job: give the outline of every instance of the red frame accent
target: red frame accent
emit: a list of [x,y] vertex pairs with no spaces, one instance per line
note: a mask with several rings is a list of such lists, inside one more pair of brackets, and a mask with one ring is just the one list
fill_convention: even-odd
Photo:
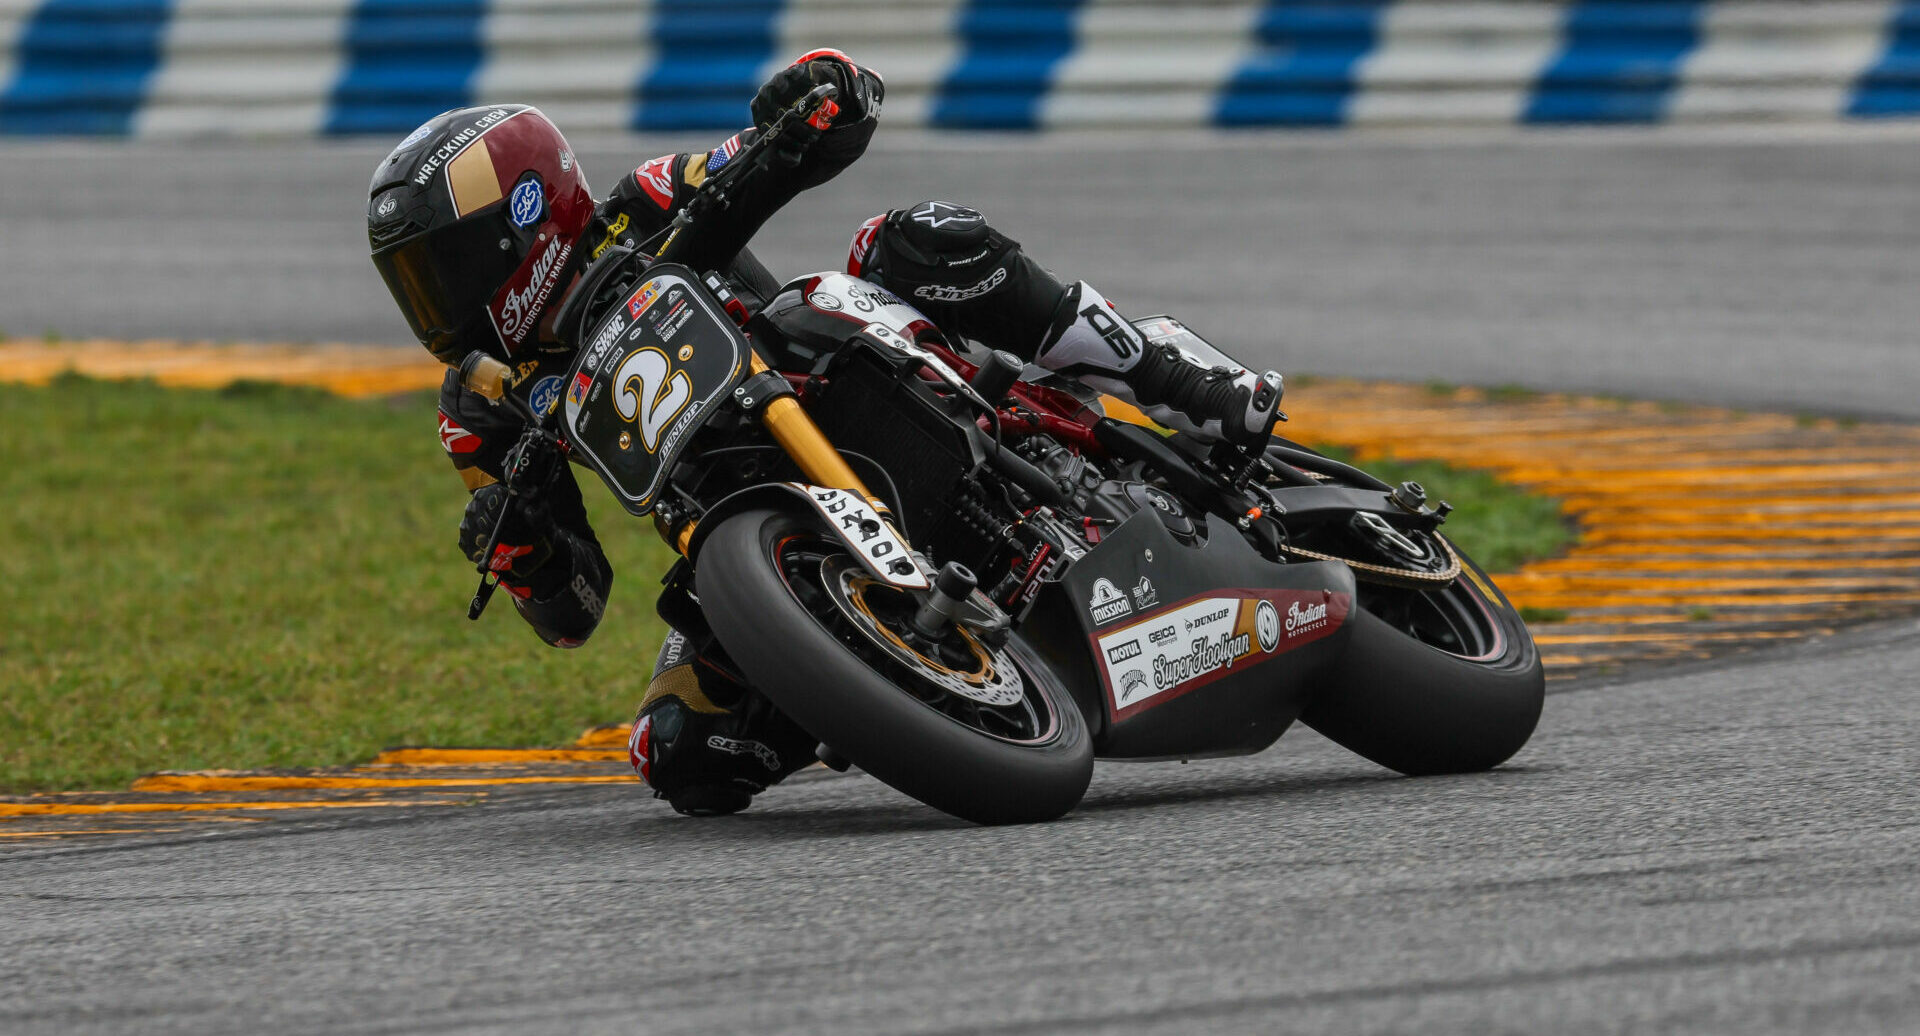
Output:
[[[1074,449],[1098,457],[1106,456],[1107,452],[1094,436],[1092,425],[1101,415],[1066,393],[1024,382],[1015,382],[1008,394],[1023,410],[998,409],[1003,437],[1022,437],[1044,434],[1062,440]],[[919,343],[945,362],[964,378],[970,380],[978,368],[936,341],[928,340]],[[829,380],[805,374],[782,372],[803,405],[811,403],[818,389]],[[924,368],[918,372],[923,381],[938,382],[939,377]],[[983,416],[979,422],[983,430],[991,430],[991,425]]]
[[[1065,441],[1075,449],[1097,456],[1106,456],[1106,451],[1093,435],[1092,424],[1102,416],[1066,393],[1025,382],[1015,382],[1008,395],[1025,410],[998,410],[1003,436],[1024,436],[1046,434]],[[978,366],[961,358],[941,342],[928,341],[921,344],[945,362],[964,378],[970,380],[978,370]],[[990,427],[983,416],[982,429]],[[923,370],[922,377],[932,377]]]

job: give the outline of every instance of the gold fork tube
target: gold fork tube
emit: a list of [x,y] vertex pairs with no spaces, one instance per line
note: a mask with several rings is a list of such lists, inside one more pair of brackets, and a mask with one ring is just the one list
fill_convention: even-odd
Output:
[[[886,505],[867,488],[805,410],[794,397],[782,395],[772,400],[762,409],[761,420],[767,430],[813,484],[854,492],[863,498],[881,515],[892,518]],[[749,357],[753,372],[757,374],[769,368],[756,352]]]

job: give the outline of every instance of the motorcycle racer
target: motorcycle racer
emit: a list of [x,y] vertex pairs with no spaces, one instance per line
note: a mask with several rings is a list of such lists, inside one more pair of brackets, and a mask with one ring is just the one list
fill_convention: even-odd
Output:
[[[766,219],[804,190],[825,183],[860,157],[875,130],[885,91],[881,77],[836,50],[813,50],[772,76],[751,101],[752,125],[710,151],[660,156],[622,177],[604,201],[594,202],[578,162],[559,130],[536,109],[514,104],[445,112],[411,133],[377,167],[368,193],[371,258],[421,343],[450,366],[478,349],[513,368],[512,391],[539,414],[556,404],[573,352],[552,325],[583,267],[610,248],[647,246],[694,194],[783,112],[819,83],[835,86],[838,109],[826,127],[804,125],[779,143],[782,175],[757,181],[703,227],[683,260],[694,269],[721,271],[730,290],[752,310],[772,299],[780,284],[745,246]],[[1204,347],[1149,340],[1132,327],[1091,284],[1058,282],[972,207],[930,200],[873,216],[854,234],[846,269],[907,299],[943,329],[1073,376],[1140,406],[1161,423],[1245,444],[1263,443],[1276,418],[1282,387],[1279,374],[1255,373]],[[514,454],[524,425],[517,415],[466,389],[450,369],[439,399],[439,439],[472,496],[460,524],[459,549],[477,563],[497,522],[501,531],[488,565],[542,641],[562,648],[582,645],[601,619],[613,576],[567,464]],[[722,652],[674,626],[659,655],[629,741],[632,764],[643,779],[679,812],[698,816],[737,812],[756,794],[814,760],[815,741],[733,674]],[[506,466],[522,463],[548,473],[535,493],[510,496],[501,483]]]

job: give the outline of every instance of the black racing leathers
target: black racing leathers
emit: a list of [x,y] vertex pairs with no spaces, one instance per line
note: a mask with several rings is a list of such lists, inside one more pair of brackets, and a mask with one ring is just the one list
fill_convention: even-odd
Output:
[[[744,245],[772,214],[805,189],[828,181],[861,155],[876,126],[872,117],[825,131],[797,164],[744,186],[729,208],[704,225],[685,261],[694,269],[721,270],[735,293],[753,309],[769,301],[779,284]],[[599,623],[612,583],[612,570],[589,523],[573,472],[562,470],[549,492],[548,504],[555,526],[549,533],[554,553],[525,583],[502,579],[522,615],[547,644],[571,648],[584,642]],[[758,132],[749,128],[710,152],[666,155],[643,164],[618,182],[581,241],[591,258],[616,242],[651,251],[658,235],[712,173],[724,167]],[[451,370],[441,388],[439,414],[441,442],[470,492],[500,480],[502,460],[524,431],[524,424],[511,408],[494,405],[463,387]],[[569,348],[548,339],[516,357],[513,392],[539,412],[558,398],[572,357]]]
[[929,317],[941,330],[1034,360],[1059,316],[1068,288],[1024,253],[1019,243],[992,227],[981,212],[971,207],[942,200],[930,200],[873,216],[854,234],[847,262],[847,272],[886,287]]

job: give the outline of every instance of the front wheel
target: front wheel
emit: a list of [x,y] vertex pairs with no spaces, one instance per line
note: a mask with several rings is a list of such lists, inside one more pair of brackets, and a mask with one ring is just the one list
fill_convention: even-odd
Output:
[[696,561],[696,588],[705,616],[728,654],[752,684],[806,731],[876,778],[937,809],[984,825],[1057,819],[1079,802],[1092,778],[1093,752],[1083,718],[1064,687],[1018,638],[995,648],[959,631],[932,645],[901,627],[910,603],[906,595],[865,577],[840,542],[810,523],[783,511],[753,510],[728,518],[707,537]]
[[1362,581],[1358,605],[1349,621],[1353,632],[1343,659],[1328,672],[1325,694],[1300,715],[1302,721],[1334,741],[1375,762],[1408,775],[1469,772],[1489,769],[1507,760],[1526,743],[1537,725],[1544,699],[1544,676],[1538,651],[1520,616],[1477,565],[1461,554],[1463,572],[1447,586],[1430,589],[1394,587]]

